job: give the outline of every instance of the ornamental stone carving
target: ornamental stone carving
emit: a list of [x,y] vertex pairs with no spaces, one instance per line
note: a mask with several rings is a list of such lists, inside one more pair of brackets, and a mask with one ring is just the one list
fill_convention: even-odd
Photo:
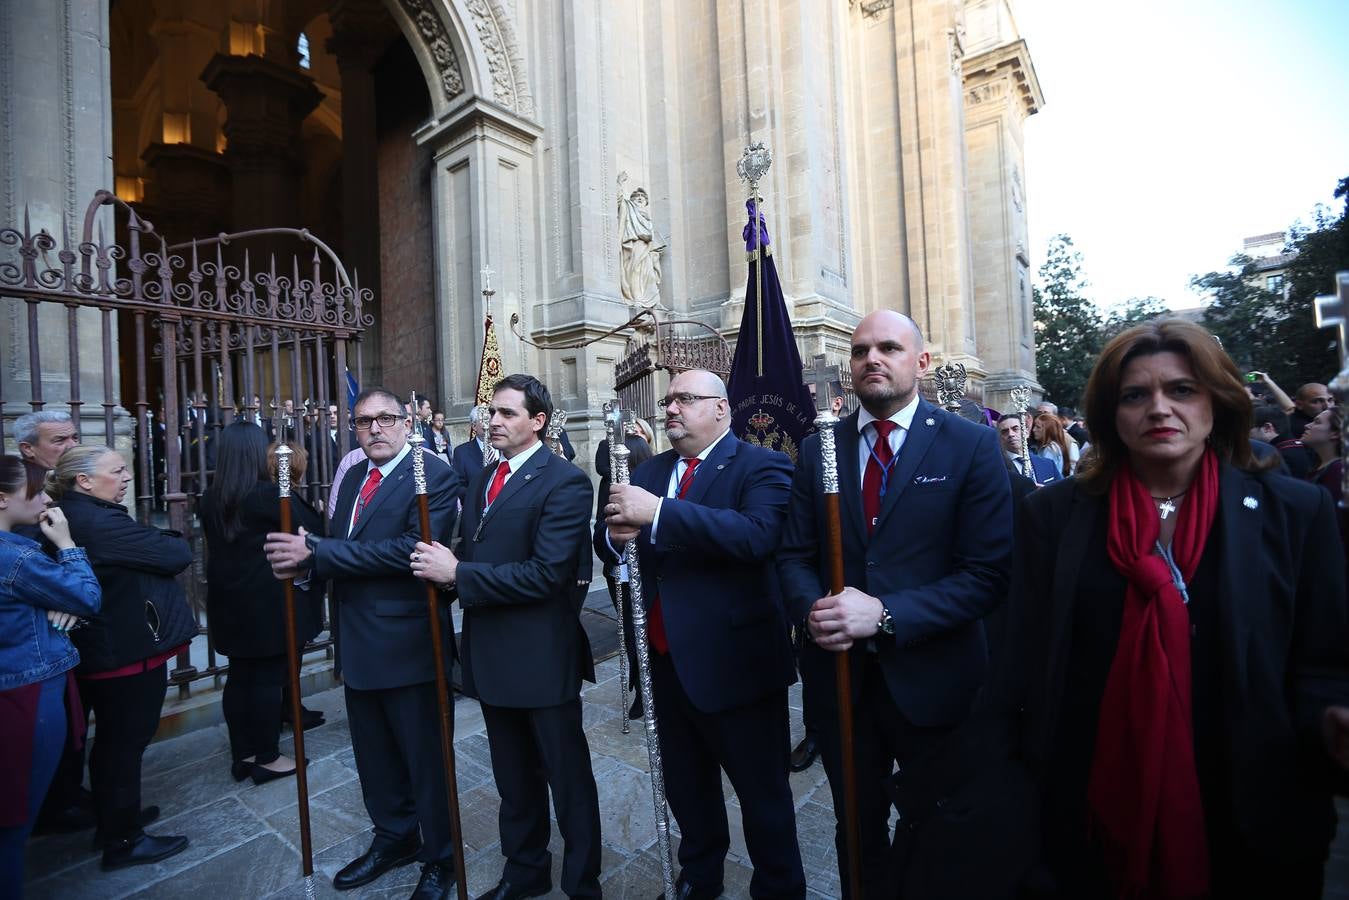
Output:
[[432,5],[432,0],[400,0],[400,5],[415,25],[433,59],[443,89],[447,99],[452,99],[462,93],[464,88],[460,64],[446,27]]
[[466,0],[465,4],[471,14],[484,50],[492,83],[493,99],[498,103],[522,115],[534,115],[533,102],[524,75],[523,60],[510,16],[497,0]]

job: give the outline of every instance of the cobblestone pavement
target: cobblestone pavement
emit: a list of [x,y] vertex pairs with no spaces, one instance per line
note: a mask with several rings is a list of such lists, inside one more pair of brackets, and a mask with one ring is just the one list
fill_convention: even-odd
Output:
[[[409,896],[420,873],[415,865],[396,870],[363,889],[340,895],[331,886],[332,875],[369,846],[370,828],[359,790],[341,688],[307,696],[307,706],[325,711],[327,724],[306,733],[315,871],[312,887],[301,877],[294,780],[285,779],[258,786],[236,783],[230,775],[225,726],[215,725],[152,744],[144,763],[144,804],[159,804],[164,814],[152,832],[189,835],[192,844],[184,853],[156,865],[105,873],[90,846],[90,833],[37,838],[29,843],[27,896],[31,898],[199,898],[203,900],[306,897],[400,898]],[[583,691],[584,716],[599,793],[602,820],[604,892],[610,898],[653,898],[661,891],[643,727],[633,722],[630,735],[621,735],[616,658],[598,666],[599,683]],[[460,698],[456,708],[456,748],[470,897],[490,889],[499,877],[503,861],[497,836],[497,800],[481,713],[476,701]],[[792,776],[799,839],[811,897],[837,897],[839,888],[832,842],[833,810],[822,766]],[[750,873],[736,801],[728,783],[725,787],[733,840],[725,878],[726,897],[747,897]],[[1342,828],[1328,865],[1326,898],[1349,900],[1349,841]],[[799,685],[791,691],[794,742],[800,737]],[[561,842],[553,828],[554,884],[560,876]],[[281,752],[292,753],[288,734]]]
[[[199,898],[204,899],[309,897],[301,871],[294,779],[284,779],[257,786],[232,780],[225,726],[215,725],[152,744],[145,757],[143,803],[160,805],[164,816],[149,829],[158,834],[186,834],[192,841],[187,851],[156,865],[103,873],[90,846],[91,833],[34,838],[28,851],[26,896],[33,898]],[[603,847],[603,887],[607,897],[655,897],[661,890],[644,730],[638,721],[627,735],[621,734],[616,658],[598,665],[599,682],[583,691],[584,717],[600,799]],[[371,833],[357,778],[341,688],[307,696],[305,705],[325,712],[328,723],[307,733],[312,841],[315,861],[314,897],[401,898],[410,894],[421,872],[416,864],[396,870],[363,889],[339,894],[330,886],[333,874],[367,849]],[[481,712],[475,701],[460,697],[455,709],[455,741],[470,897],[489,890],[500,877],[503,862],[497,832],[498,803]],[[833,805],[820,763],[792,777],[800,842],[813,897],[838,896],[838,877],[833,863]],[[734,793],[725,785],[732,840],[725,881],[727,897],[747,897],[750,872]],[[553,828],[554,884],[560,877],[561,843]],[[792,693],[795,740],[800,733],[799,686]],[[292,753],[288,731],[281,752]]]

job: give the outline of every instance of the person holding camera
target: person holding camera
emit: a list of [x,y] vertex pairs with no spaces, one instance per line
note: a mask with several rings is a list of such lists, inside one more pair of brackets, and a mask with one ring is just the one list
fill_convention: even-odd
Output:
[[[0,744],[0,883],[18,887],[23,883],[24,846],[58,765],[68,734],[65,696],[72,684],[70,672],[81,659],[68,634],[83,617],[99,613],[102,593],[84,551],[74,544],[67,522],[59,509],[47,509],[49,498],[45,491],[46,467],[10,454],[0,457],[0,567],[8,576],[0,581],[0,730],[6,737]],[[55,560],[43,553],[40,543],[14,532],[16,527],[36,525],[57,550]],[[83,734],[77,725],[68,732],[78,741]]]
[[94,713],[96,728],[89,765],[97,821],[96,846],[102,846],[104,870],[157,862],[182,851],[189,844],[186,836],[156,836],[145,833],[141,825],[155,816],[158,810],[141,810],[141,765],[144,752],[156,732],[167,687],[166,662],[186,647],[199,630],[175,576],[192,564],[191,546],[180,535],[138,523],[121,504],[132,476],[123,457],[109,447],[82,445],[65,451],[56,465],[54,492],[69,523],[72,539],[85,550],[104,594],[101,613],[72,636],[81,658],[77,671],[84,707]]

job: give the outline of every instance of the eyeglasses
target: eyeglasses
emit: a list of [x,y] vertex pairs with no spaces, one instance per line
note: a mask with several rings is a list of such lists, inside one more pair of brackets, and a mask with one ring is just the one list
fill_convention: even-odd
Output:
[[381,428],[390,428],[400,421],[402,417],[394,414],[382,414],[374,417],[366,416],[361,416],[353,418],[350,423],[353,430],[362,431],[366,431],[370,429],[373,423],[378,423]]
[[681,407],[688,406],[697,401],[708,399],[719,399],[721,398],[713,395],[699,395],[688,393],[679,393],[674,395],[665,397],[657,401],[657,405],[661,410],[665,410],[669,405],[677,403]]

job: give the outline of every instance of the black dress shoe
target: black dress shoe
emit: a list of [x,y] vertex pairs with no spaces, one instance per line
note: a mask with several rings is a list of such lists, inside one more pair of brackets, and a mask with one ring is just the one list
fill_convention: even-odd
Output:
[[422,868],[422,873],[416,888],[411,896],[411,900],[449,900],[456,880],[452,865],[441,863],[425,863]]
[[803,772],[812,766],[818,755],[817,741],[808,733],[792,752],[790,756],[790,772]]
[[[722,885],[717,885],[713,888],[707,888],[697,887],[684,880],[682,875],[676,880],[675,891],[675,900],[715,900],[722,895],[724,889]],[[659,895],[660,900],[664,900],[665,893]]]
[[104,848],[101,865],[104,870],[113,870],[137,865],[152,864],[184,851],[189,846],[189,839],[185,836],[154,836],[143,832],[131,839],[111,842]]
[[391,869],[413,862],[421,847],[420,837],[415,836],[402,842],[377,849],[373,846],[363,855],[350,863],[337,873],[333,880],[333,887],[338,890],[349,890],[372,882]]
[[[141,809],[138,821],[141,829],[159,819],[161,809],[156,805],[152,805]],[[95,829],[92,845],[92,849],[98,851],[106,849],[109,843],[101,829]]]
[[545,873],[543,878],[531,883],[520,885],[509,882],[504,878],[490,891],[479,896],[476,900],[521,900],[521,898],[529,898],[543,896],[552,890],[551,873]]
[[255,785],[260,785],[278,779],[295,775],[296,768],[284,771],[280,771],[269,769],[264,766],[256,764],[251,764],[251,776]]
[[240,782],[251,776],[254,763],[242,760],[233,762],[231,766],[231,774],[236,782]]

